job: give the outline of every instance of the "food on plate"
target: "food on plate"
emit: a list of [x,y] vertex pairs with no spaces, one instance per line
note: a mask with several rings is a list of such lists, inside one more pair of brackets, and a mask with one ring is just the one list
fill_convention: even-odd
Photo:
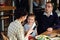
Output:
[[50,37],[45,35],[39,35],[35,37],[37,38],[35,39],[40,40],[50,40]]

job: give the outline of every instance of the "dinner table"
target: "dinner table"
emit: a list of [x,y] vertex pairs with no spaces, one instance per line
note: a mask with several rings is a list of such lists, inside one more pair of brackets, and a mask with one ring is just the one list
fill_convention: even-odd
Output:
[[[36,36],[36,39],[42,35],[44,35],[48,36],[50,39],[51,40],[60,40],[60,29],[55,29],[51,31],[46,31],[42,33],[41,34]],[[44,37],[45,36],[43,36],[43,37]]]
[[[49,35],[47,36],[55,37],[56,35],[60,34],[60,29],[56,29],[51,31],[46,31],[39,35]],[[60,35],[59,35],[59,36],[60,36]]]

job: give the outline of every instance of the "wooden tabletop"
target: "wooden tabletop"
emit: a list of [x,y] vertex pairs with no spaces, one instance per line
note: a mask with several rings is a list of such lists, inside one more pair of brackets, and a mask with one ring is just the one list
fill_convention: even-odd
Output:
[[57,30],[53,30],[52,32],[47,31],[42,33],[42,35],[47,35],[53,37],[57,35],[58,33],[60,37],[60,29]]
[[0,11],[4,11],[11,10],[15,10],[16,8],[17,7],[9,6],[0,6]]

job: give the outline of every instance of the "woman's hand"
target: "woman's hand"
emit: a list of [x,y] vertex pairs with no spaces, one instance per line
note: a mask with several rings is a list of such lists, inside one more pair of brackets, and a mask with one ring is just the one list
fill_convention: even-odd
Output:
[[27,31],[26,37],[30,35],[34,30],[30,29],[29,31],[28,29],[28,33]]

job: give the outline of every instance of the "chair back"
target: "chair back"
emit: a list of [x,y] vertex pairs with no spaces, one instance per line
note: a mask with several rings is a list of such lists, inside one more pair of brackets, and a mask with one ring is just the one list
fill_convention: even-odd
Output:
[[8,37],[4,35],[3,31],[1,34],[3,38],[3,40],[8,40]]

